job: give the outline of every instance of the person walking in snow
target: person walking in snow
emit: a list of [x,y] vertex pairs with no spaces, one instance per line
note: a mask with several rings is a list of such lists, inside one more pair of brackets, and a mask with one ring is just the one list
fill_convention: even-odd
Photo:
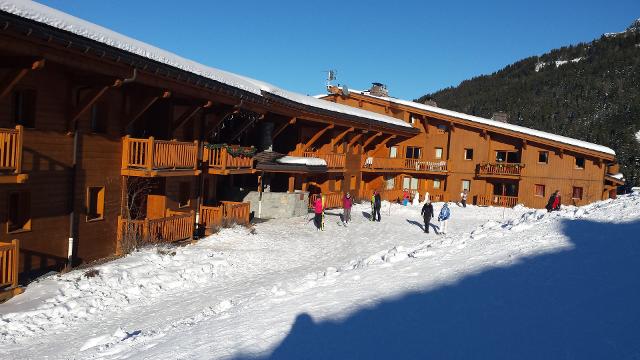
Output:
[[343,223],[346,224],[351,220],[351,216],[352,200],[349,192],[347,192],[345,196],[343,198]]
[[553,211],[560,210],[561,202],[560,190],[556,190],[550,197],[548,203],[547,202],[546,208],[549,212]]
[[450,210],[448,206],[448,203],[445,202],[442,207],[438,217],[438,221],[440,222],[440,227],[439,225],[440,230],[439,233],[442,234],[446,235],[447,229],[448,221],[450,217]]
[[405,206],[407,206],[409,202],[410,197],[410,193],[409,193],[408,189],[405,188],[403,192],[403,197],[402,204]]
[[380,222],[381,220],[380,209],[381,211],[381,199],[380,195],[377,190],[374,192],[373,201],[373,221],[377,221]]
[[318,230],[322,230],[322,225],[323,207],[322,200],[320,196],[318,196],[314,202],[314,224]]
[[424,205],[423,206],[421,212],[422,217],[423,215],[424,225],[424,231],[425,233],[429,233],[429,231],[430,221],[434,214],[434,211],[433,206],[428,198],[427,198]]
[[468,190],[464,189],[460,196],[461,198],[461,203],[464,208],[466,208],[466,204],[468,195]]
[[370,220],[373,221],[374,221],[375,206],[375,196],[377,192],[377,191],[373,190],[375,191],[373,192],[370,200],[371,206],[371,211]]

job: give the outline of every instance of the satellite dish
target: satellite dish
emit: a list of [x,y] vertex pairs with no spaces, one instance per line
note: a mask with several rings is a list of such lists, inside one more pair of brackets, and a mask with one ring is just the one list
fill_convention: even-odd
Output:
[[346,84],[343,84],[342,87],[342,95],[346,97],[348,97],[350,93],[349,92],[348,88]]

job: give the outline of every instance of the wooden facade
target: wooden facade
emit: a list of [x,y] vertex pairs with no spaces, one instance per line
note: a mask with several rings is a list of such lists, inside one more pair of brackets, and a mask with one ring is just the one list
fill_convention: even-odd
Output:
[[614,155],[589,148],[570,145],[548,138],[524,134],[488,124],[474,122],[464,118],[424,109],[406,102],[396,102],[389,98],[378,97],[362,92],[351,91],[346,97],[340,88],[332,86],[326,100],[392,116],[412,124],[421,133],[408,139],[391,141],[367,150],[363,158],[362,176],[364,180],[363,187],[367,193],[377,190],[393,191],[406,188],[419,192],[421,200],[428,193],[450,201],[459,201],[462,190],[468,187],[469,201],[479,205],[512,206],[523,204],[528,207],[543,208],[554,190],[560,190],[564,205],[581,205],[615,196],[615,188],[622,183],[612,175],[618,171]]
[[[197,227],[203,227],[206,234],[227,223],[247,224],[251,216],[249,204],[240,202],[248,191],[309,192],[312,199],[324,193],[330,207],[340,207],[343,193],[350,192],[355,198],[368,199],[373,190],[380,190],[384,199],[392,201],[401,197],[403,187],[437,201],[457,199],[463,181],[469,181],[471,196],[476,204],[510,206],[519,203],[540,208],[555,188],[567,194],[580,187],[580,200],[565,196],[565,203],[582,204],[609,196],[617,180],[605,175],[615,170],[614,157],[579,148],[520,136],[453,117],[428,112],[365,95],[328,94],[327,100],[366,110],[359,115],[324,109],[264,94],[260,95],[118,49],[68,32],[0,11],[0,79],[0,208],[3,227],[0,236],[1,261],[12,263],[0,269],[0,279],[13,279],[0,285],[0,290],[17,288],[13,276],[19,272],[25,280],[51,270],[59,270],[128,251],[132,241],[146,243],[171,242],[191,239]],[[259,170],[255,155],[258,151],[325,160],[326,169],[320,172],[282,166]],[[539,152],[548,152],[547,164],[536,162]],[[537,185],[545,186],[542,196],[529,195]],[[510,159],[508,163],[496,163],[496,151]],[[576,169],[575,157],[584,157],[582,168]],[[393,121],[380,121],[379,113]]]

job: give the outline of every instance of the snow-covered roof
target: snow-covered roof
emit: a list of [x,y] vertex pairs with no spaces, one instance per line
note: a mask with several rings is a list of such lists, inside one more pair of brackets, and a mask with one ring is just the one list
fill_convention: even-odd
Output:
[[529,128],[497,121],[454,111],[411,101],[388,97],[373,96],[369,92],[349,89],[349,92],[380,99],[394,103],[440,114],[470,121],[499,128],[550,140],[582,148],[608,154],[615,155],[615,151],[608,147],[568,137]]
[[287,164],[305,165],[310,166],[326,166],[327,164],[325,160],[320,158],[312,157],[303,157],[289,156],[285,156],[280,158],[276,159],[276,163]]
[[369,119],[387,124],[404,127],[411,128],[410,124],[395,118],[340,104],[331,103],[308,96],[289,91],[267,83],[204,65],[164,50],[63,12],[35,2],[23,0],[0,0],[0,10],[27,19],[47,25],[139,56],[219,82],[260,96],[265,92],[311,107],[325,110]]

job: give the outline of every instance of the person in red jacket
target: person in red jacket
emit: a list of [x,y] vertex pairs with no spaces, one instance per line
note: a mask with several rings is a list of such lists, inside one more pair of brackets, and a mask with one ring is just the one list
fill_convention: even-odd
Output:
[[318,230],[321,230],[322,226],[322,220],[323,208],[321,196],[318,196],[314,203],[314,212],[315,216],[314,217],[314,223]]
[[545,208],[549,211],[548,212],[560,210],[561,202],[561,198],[560,191],[556,190],[551,196]]
[[347,192],[345,196],[343,198],[343,223],[346,225],[351,219],[351,211],[352,205],[353,203],[349,192]]

